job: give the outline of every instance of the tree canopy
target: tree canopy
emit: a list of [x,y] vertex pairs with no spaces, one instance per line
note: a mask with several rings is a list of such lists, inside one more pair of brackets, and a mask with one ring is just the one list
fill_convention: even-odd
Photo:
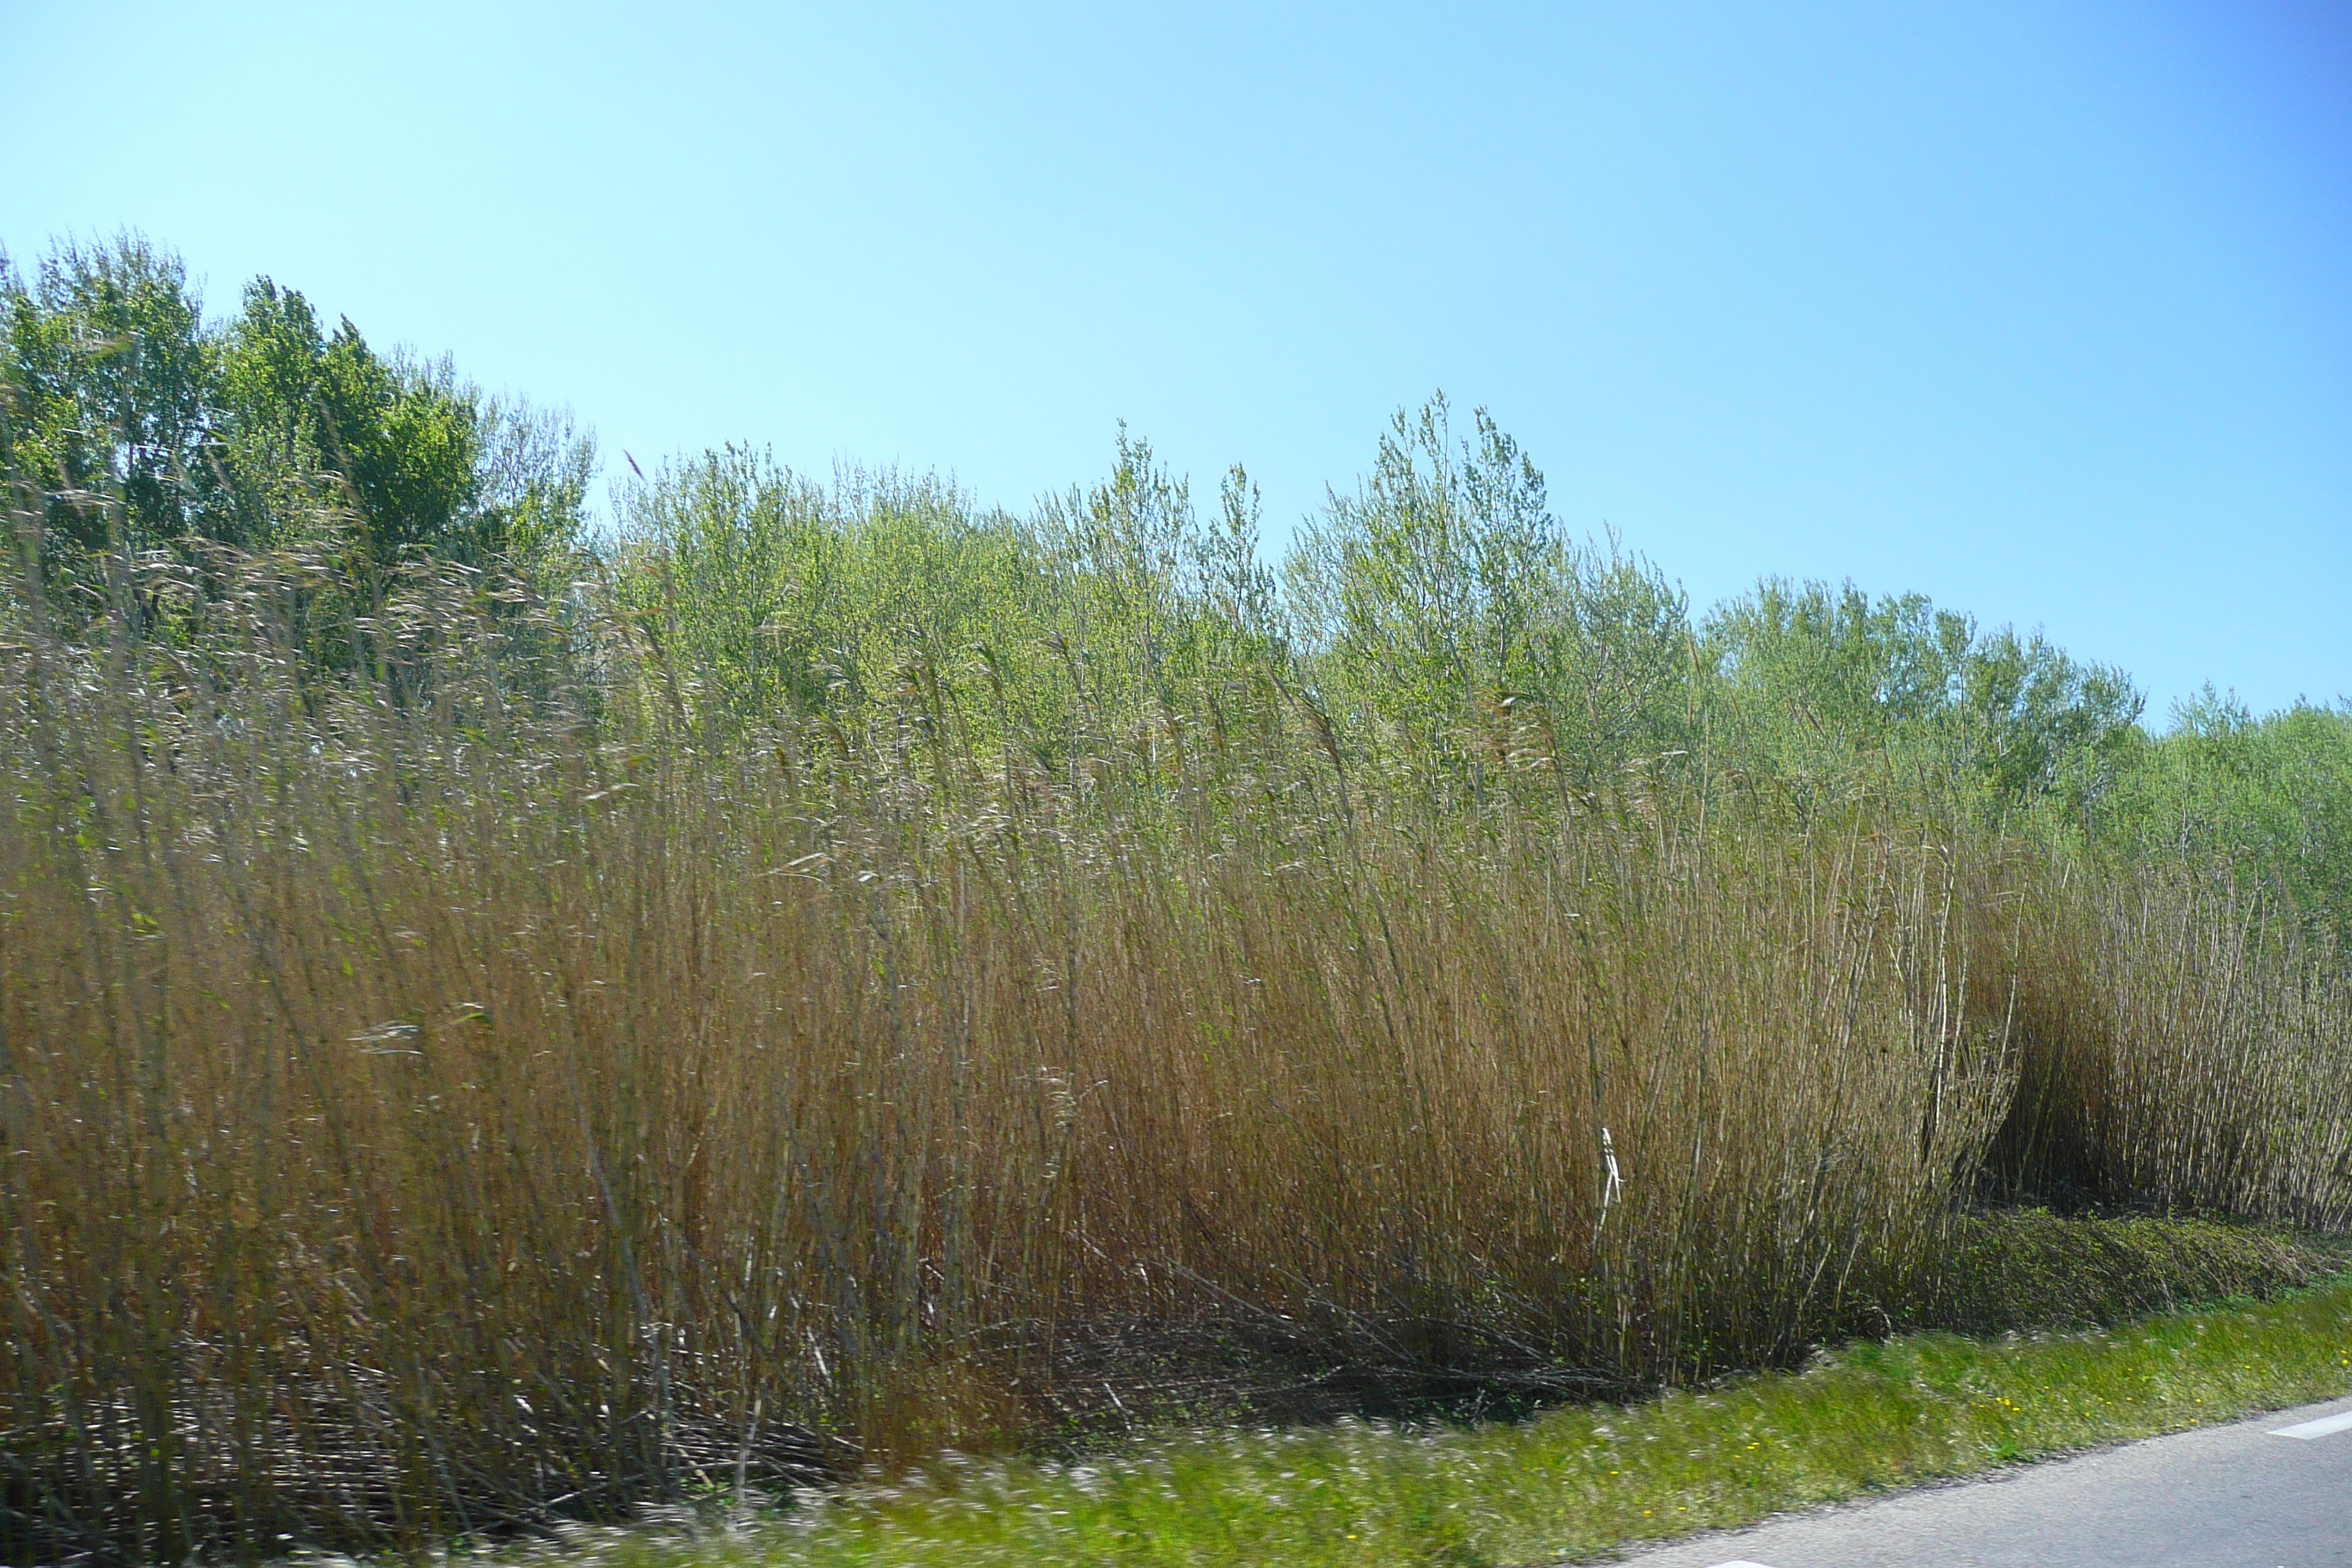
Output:
[[180,260],[128,234],[106,243],[57,245],[24,277],[0,255],[0,461],[18,484],[31,486],[51,567],[69,572],[110,550],[167,551],[198,542],[252,548],[305,545],[326,549],[349,564],[379,572],[418,554],[471,563],[509,558],[528,570],[551,570],[583,544],[593,443],[564,416],[486,395],[449,365],[377,353],[346,316],[330,331],[307,297],[264,276],[247,284],[235,314],[210,322]]

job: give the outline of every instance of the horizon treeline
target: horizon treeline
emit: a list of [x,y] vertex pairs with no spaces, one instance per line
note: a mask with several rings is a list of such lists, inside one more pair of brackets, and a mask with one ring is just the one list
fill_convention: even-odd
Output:
[[256,278],[232,314],[210,322],[177,258],[128,235],[109,243],[57,245],[23,278],[0,253],[0,467],[36,488],[47,569],[92,604],[113,555],[221,547],[320,552],[366,584],[420,559],[515,571],[551,600],[598,594],[638,618],[678,664],[683,693],[709,722],[866,724],[899,713],[911,679],[954,701],[966,734],[996,744],[1014,716],[1031,737],[1160,723],[1272,693],[1312,707],[1366,779],[1408,787],[1442,809],[1504,792],[1574,805],[1685,773],[1801,819],[1840,800],[1882,795],[2130,856],[2218,857],[2323,931],[2352,934],[2352,700],[2258,715],[2208,688],[2158,737],[2142,724],[2145,700],[2124,672],[1909,595],[1776,579],[1703,611],[1654,562],[1611,538],[1578,540],[1550,513],[1540,470],[1482,408],[1461,432],[1442,393],[1381,432],[1369,471],[1300,526],[1280,560],[1263,552],[1256,491],[1237,465],[1206,507],[1122,426],[1106,479],[1045,498],[1026,515],[984,505],[938,475],[849,468],[821,483],[744,446],[678,457],[614,486],[610,520],[593,516],[594,440],[565,414],[483,394],[449,363],[374,352],[347,317],[330,331],[303,294]]

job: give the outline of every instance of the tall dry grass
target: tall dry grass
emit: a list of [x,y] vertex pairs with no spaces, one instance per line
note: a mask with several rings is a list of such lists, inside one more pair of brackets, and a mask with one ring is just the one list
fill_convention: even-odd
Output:
[[2126,876],[2084,876],[2079,867],[2042,864],[2021,894],[2004,938],[2021,951],[2013,1024],[2021,1082],[1985,1164],[1988,1187],[2013,1195],[2223,1214],[2341,1232],[2352,1220],[2352,984],[2341,954],[2281,906],[2250,896],[2227,867],[2150,863]]
[[[1270,1398],[1281,1373],[1364,1388],[1607,1389],[1782,1357],[1909,1297],[1995,1140],[2082,1146],[2159,1196],[2341,1220],[2343,1000],[2228,909],[2154,886],[2139,907],[2037,882],[2030,860],[1862,820],[1800,836],[1641,791],[1607,810],[1441,820],[1353,777],[1320,714],[1279,690],[1139,731],[976,752],[938,670],[904,669],[895,717],[853,733],[825,722],[755,738],[701,723],[696,684],[635,626],[445,573],[320,631],[321,567],[230,561],[121,569],[109,609],[67,637],[20,574],[7,611],[0,711],[0,1124],[9,1356],[0,1378],[0,1542],[11,1559],[163,1559],[427,1542],[453,1531],[776,1483],[929,1447],[1032,1440],[1117,1413],[1163,1416],[1233,1386]],[[2020,1131],[2020,1074],[2042,1120]]]

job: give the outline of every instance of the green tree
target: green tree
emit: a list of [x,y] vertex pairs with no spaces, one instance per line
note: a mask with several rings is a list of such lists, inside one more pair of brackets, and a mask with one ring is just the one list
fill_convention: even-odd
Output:
[[563,410],[540,407],[521,397],[489,397],[478,402],[476,464],[480,520],[476,530],[478,542],[486,552],[505,557],[550,589],[558,588],[589,566],[590,492],[596,472],[596,439]]
[[1548,510],[1544,476],[1483,408],[1475,412],[1475,438],[1455,442],[1442,394],[1412,416],[1400,410],[1381,440],[1372,471],[1352,496],[1331,495],[1323,517],[1307,527],[1284,571],[1291,619],[1312,667],[1338,706],[1416,753],[1474,775],[1523,728],[1587,786],[1636,757],[1685,745],[1694,672],[1686,600],[1653,566],[1610,543],[1606,552],[1574,546]]
[[2137,725],[2143,700],[2121,671],[2076,662],[2042,636],[2021,638],[2007,628],[1983,634],[1969,616],[1937,608],[1920,594],[1873,597],[1855,587],[1770,581],[1717,610],[1706,631],[1709,661],[1721,678],[1716,733],[1729,761],[1810,805],[1864,789],[1924,789],[1996,815],[2058,795],[2078,808],[2113,784],[2116,769],[2143,738]]
[[39,263],[28,283],[0,253],[0,467],[39,491],[36,510],[54,550],[88,554],[118,545],[150,550],[219,521],[217,467],[210,424],[215,368],[212,346],[202,331],[201,303],[178,260],[128,232],[107,243],[59,245]]
[[963,493],[936,477],[851,471],[829,489],[792,471],[764,453],[731,447],[665,466],[624,489],[611,578],[618,603],[661,642],[666,655],[694,674],[709,702],[735,717],[850,719],[893,691],[909,658],[952,674],[982,647],[1017,668],[1048,631],[1050,570],[1030,530],[1001,513],[980,511]]
[[2200,695],[2175,707],[2172,729],[2124,767],[2093,817],[2101,837],[2137,855],[2229,860],[2250,885],[2285,900],[2315,931],[2352,942],[2352,700],[2327,707],[2303,702],[2261,718],[2209,685]]
[[585,542],[594,443],[562,415],[483,395],[448,364],[377,354],[347,318],[330,334],[305,297],[262,277],[246,288],[237,314],[212,328],[178,258],[128,233],[104,244],[55,246],[26,280],[0,255],[0,464],[25,500],[16,510],[39,524],[51,567],[75,573],[110,549],[147,552],[203,541],[257,549],[326,543],[373,575],[417,554],[483,564],[502,557],[550,580],[577,570]]
[[376,355],[347,317],[327,336],[305,297],[262,277],[247,287],[242,312],[223,335],[221,392],[230,464],[247,516],[247,536],[288,543],[332,519],[361,559],[381,568],[415,551],[471,562],[483,559],[502,542],[483,512],[482,435],[477,395],[445,363],[425,366]]
[[1331,492],[1323,517],[1306,527],[1285,570],[1290,600],[1303,635],[1338,696],[1438,755],[1454,749],[1454,732],[1485,699],[1511,689],[1524,673],[1532,632],[1563,571],[1563,548],[1546,505],[1544,479],[1482,408],[1475,412],[1477,443],[1453,439],[1448,405],[1441,393],[1412,416],[1401,409],[1381,438],[1372,470],[1352,496]]

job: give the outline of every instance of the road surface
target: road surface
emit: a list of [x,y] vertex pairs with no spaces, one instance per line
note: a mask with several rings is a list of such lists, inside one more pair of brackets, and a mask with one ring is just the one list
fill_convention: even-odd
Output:
[[2150,1439],[2069,1459],[2003,1470],[1992,1478],[1925,1489],[1685,1541],[1626,1560],[1635,1568],[2352,1568],[2352,1400],[2339,1400],[2234,1424]]

